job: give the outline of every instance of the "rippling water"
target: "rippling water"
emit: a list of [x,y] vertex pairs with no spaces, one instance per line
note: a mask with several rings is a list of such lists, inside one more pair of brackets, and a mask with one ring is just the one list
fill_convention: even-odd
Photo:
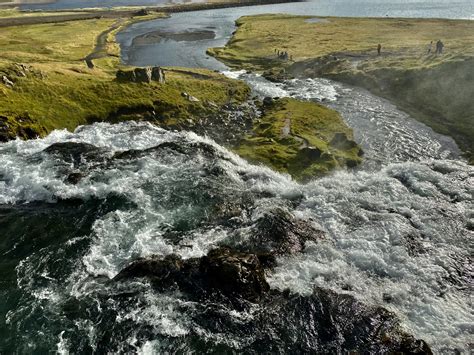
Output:
[[[195,320],[200,305],[190,303],[177,294],[155,295],[147,282],[137,282],[121,287],[109,282],[126,264],[140,256],[178,254],[186,258],[203,255],[217,244],[245,238],[248,220],[279,205],[301,219],[316,221],[330,236],[324,243],[310,244],[304,254],[279,259],[277,268],[268,275],[273,289],[289,288],[305,295],[316,285],[352,295],[369,304],[383,305],[397,313],[406,328],[428,341],[435,349],[450,348],[466,349],[470,341],[472,318],[468,287],[471,261],[468,248],[472,234],[474,170],[463,162],[454,160],[390,163],[375,172],[341,171],[303,186],[264,167],[252,166],[213,142],[190,133],[173,133],[142,123],[125,123],[115,125],[99,124],[80,128],[74,133],[56,131],[44,139],[10,142],[0,146],[0,219],[3,231],[1,271],[7,277],[1,288],[6,324],[2,325],[6,348],[22,351],[51,349],[58,346],[64,349],[125,351],[168,348],[196,349],[193,338],[208,342],[209,350],[224,345],[237,350],[252,343],[252,335],[214,333]],[[213,220],[213,211],[223,201],[245,201],[243,211],[230,222]],[[184,149],[201,143],[205,150],[193,148],[187,154],[173,149],[152,149],[165,142],[173,142]],[[253,313],[232,313],[231,318],[250,323]],[[75,185],[68,182],[67,176],[80,171],[83,178]]]

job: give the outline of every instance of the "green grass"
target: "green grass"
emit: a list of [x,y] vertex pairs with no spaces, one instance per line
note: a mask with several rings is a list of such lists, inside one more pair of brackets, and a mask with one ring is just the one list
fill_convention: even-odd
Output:
[[[36,135],[43,136],[52,130],[60,128],[74,129],[79,125],[101,120],[145,119],[148,112],[154,111],[159,115],[160,124],[178,126],[181,120],[187,120],[219,109],[207,104],[211,101],[219,106],[231,102],[242,102],[248,97],[249,89],[243,82],[232,80],[210,71],[202,70],[190,70],[178,72],[168,72],[166,84],[153,83],[149,84],[119,83],[115,81],[115,73],[118,67],[117,48],[115,41],[115,30],[109,35],[107,49],[112,56],[95,61],[96,69],[89,70],[82,59],[93,50],[98,35],[110,28],[115,21],[110,19],[98,19],[67,22],[59,24],[47,24],[11,27],[7,27],[0,32],[0,77],[5,75],[15,82],[14,88],[9,88],[0,83],[0,122],[7,130],[6,136],[11,139],[17,135],[26,138]],[[180,95],[184,91],[200,99],[198,103],[189,102]],[[20,72],[19,62],[25,65],[29,68],[24,77]]]
[[[329,143],[336,133],[343,133],[352,140],[352,130],[346,126],[339,114],[335,111],[315,103],[309,102],[303,102],[293,99],[279,99],[270,107],[265,109],[265,113],[255,125],[251,134],[244,138],[235,150],[240,155],[253,162],[262,162],[280,172],[288,173],[298,180],[305,180],[312,177],[324,174],[337,167],[353,166],[361,162],[359,155],[360,150],[358,146],[345,150],[332,147]],[[316,148],[322,153],[320,158],[310,158],[304,154],[304,146]],[[285,132],[285,127],[289,128],[289,132]]]
[[[313,23],[308,22],[309,17],[285,15],[261,15],[240,18],[237,22],[238,29],[225,48],[212,48],[208,52],[232,67],[261,71],[284,68],[290,74],[304,76],[322,76],[364,87],[379,95],[394,101],[399,107],[439,132],[453,137],[472,163],[474,159],[474,75],[472,70],[474,61],[474,22],[461,20],[427,19],[323,18],[321,22]],[[427,47],[431,40],[435,43],[440,38],[445,44],[445,53],[441,55],[427,54]],[[283,61],[276,58],[275,49],[286,51],[293,57],[293,61]],[[377,56],[376,49],[379,42],[382,46],[382,56]]]

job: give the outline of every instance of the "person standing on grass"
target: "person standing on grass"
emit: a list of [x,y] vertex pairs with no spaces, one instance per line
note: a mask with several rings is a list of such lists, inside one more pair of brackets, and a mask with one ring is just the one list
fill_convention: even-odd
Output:
[[439,41],[439,54],[442,54],[443,52],[444,47],[444,43],[440,40]]
[[377,50],[378,55],[381,55],[381,51],[382,47],[380,43],[379,45],[378,43]]
[[433,42],[432,40],[428,46],[427,54],[429,54],[427,55],[431,54],[432,50]]

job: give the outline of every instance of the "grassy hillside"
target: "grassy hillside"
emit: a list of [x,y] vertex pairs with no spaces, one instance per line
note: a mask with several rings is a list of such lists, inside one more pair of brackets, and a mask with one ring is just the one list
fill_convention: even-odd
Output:
[[[204,70],[168,71],[166,84],[153,83],[149,84],[119,83],[115,80],[115,72],[119,66],[118,48],[114,40],[114,34],[120,28],[115,19],[98,19],[67,22],[55,24],[44,24],[1,28],[0,34],[0,80],[4,76],[14,83],[13,88],[0,82],[0,139],[5,140],[18,136],[26,138],[44,135],[56,128],[67,128],[72,130],[79,125],[101,120],[138,119],[157,119],[163,124],[176,124],[178,120],[190,119],[197,115],[207,113],[229,102],[242,102],[248,96],[248,88],[244,83],[228,79],[221,75]],[[102,58],[94,61],[95,69],[88,69],[83,59],[94,50],[98,36],[103,33],[107,36],[106,42],[100,50],[105,52]],[[181,92],[187,92],[201,101],[191,102],[182,97]],[[120,26],[134,20],[120,20]],[[150,116],[149,112],[155,112],[155,116]]]
[[[214,48],[208,52],[231,66],[253,70],[283,69],[288,73],[299,76],[324,76],[364,87],[395,102],[403,109],[441,133],[452,136],[473,162],[474,147],[474,94],[474,21],[423,19],[324,18],[283,15],[262,15],[240,18],[237,23],[239,29],[225,48]],[[445,46],[443,55],[433,54],[437,39],[444,41]],[[280,60],[274,50],[287,51],[293,60]],[[428,55],[428,45],[433,40],[433,51]],[[377,55],[377,44],[382,44],[381,55]]]
[[[229,103],[241,103],[248,99],[249,89],[245,83],[227,78],[217,73],[202,69],[166,68],[166,83],[123,83],[115,80],[115,73],[121,66],[119,62],[119,49],[115,40],[115,33],[135,19],[118,19],[102,18],[58,23],[5,27],[0,34],[0,79],[5,75],[14,85],[0,84],[0,140],[42,136],[57,128],[75,129],[79,125],[98,121],[147,120],[166,127],[189,129],[202,118],[217,117],[223,106]],[[264,108],[264,114],[234,150],[251,161],[264,163],[282,172],[286,172],[299,179],[304,179],[323,174],[336,167],[353,166],[360,162],[359,147],[351,141],[352,133],[336,112],[318,105],[292,100],[280,100]],[[339,133],[343,133],[343,139],[349,139],[349,146],[330,145],[331,140]],[[90,70],[84,61],[86,57],[93,58],[94,68]],[[182,93],[187,93],[199,100],[190,100]]]

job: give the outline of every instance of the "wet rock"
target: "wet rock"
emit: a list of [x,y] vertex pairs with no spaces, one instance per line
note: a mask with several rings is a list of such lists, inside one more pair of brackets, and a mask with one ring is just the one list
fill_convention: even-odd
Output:
[[273,324],[275,329],[268,329],[272,326],[264,326],[265,330],[258,332],[259,325],[254,324],[255,328],[251,334],[261,334],[252,346],[262,350],[266,347],[267,352],[278,352],[282,351],[296,353],[341,353],[352,352],[368,354],[408,353],[417,354],[432,354],[429,346],[422,340],[416,339],[402,330],[396,316],[382,307],[374,307],[363,304],[350,295],[338,293],[317,287],[310,296],[290,295],[283,297],[282,293],[274,292],[264,301],[272,305],[266,308],[258,318],[262,324]]
[[74,185],[78,184],[82,179],[83,178],[83,174],[81,173],[77,173],[78,172],[74,173],[70,173],[67,177],[65,181],[67,183]]
[[333,147],[342,150],[347,150],[352,149],[357,147],[357,143],[352,140],[348,139],[346,134],[344,133],[336,133],[333,138],[330,142],[329,144]]
[[201,271],[205,274],[209,284],[213,288],[218,289],[226,294],[240,297],[250,300],[258,300],[269,290],[269,286],[266,281],[263,268],[257,255],[248,253],[237,253],[225,248],[221,248],[212,251],[205,257],[201,261]]
[[257,255],[249,253],[239,253],[226,248],[219,248],[209,252],[207,256],[200,258],[193,258],[185,260],[176,255],[170,255],[164,258],[153,257],[144,259],[140,259],[132,263],[124,269],[115,277],[116,281],[134,278],[148,278],[158,290],[164,291],[170,287],[175,286],[192,297],[200,299],[206,298],[216,292],[229,297],[254,301],[259,300],[269,289],[264,274],[264,270]]
[[324,238],[324,232],[314,227],[310,221],[296,219],[293,215],[281,208],[266,213],[258,218],[251,231],[251,235],[249,239],[246,243],[251,251],[259,254],[268,255],[280,255],[293,254],[304,251],[306,241],[311,241],[316,242]]
[[61,143],[55,143],[43,150],[44,153],[55,156],[64,162],[68,163],[72,163],[74,168],[76,168],[82,165],[87,161],[95,161],[104,159],[102,150],[90,144],[85,143],[67,142]]

